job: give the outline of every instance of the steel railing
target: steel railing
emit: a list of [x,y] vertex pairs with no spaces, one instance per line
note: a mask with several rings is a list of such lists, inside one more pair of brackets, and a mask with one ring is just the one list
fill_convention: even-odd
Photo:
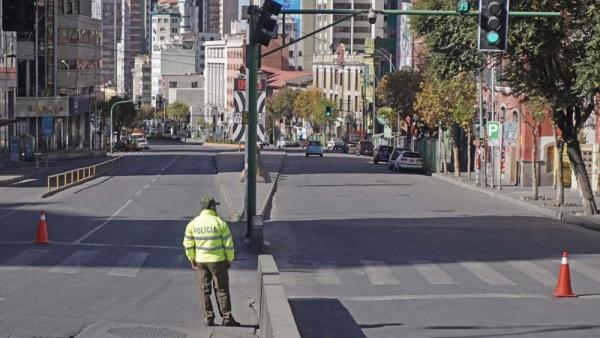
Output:
[[57,192],[68,188],[84,181],[92,178],[99,174],[103,173],[123,163],[123,156],[118,157],[95,165],[80,168],[52,175],[47,177],[48,193]]

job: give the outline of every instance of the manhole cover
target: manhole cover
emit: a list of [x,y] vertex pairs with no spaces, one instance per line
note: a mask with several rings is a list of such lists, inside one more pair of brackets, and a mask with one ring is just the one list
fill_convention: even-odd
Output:
[[107,332],[115,336],[127,338],[187,338],[186,334],[181,332],[166,328],[160,328],[138,327],[133,327],[129,328],[117,328],[109,329]]

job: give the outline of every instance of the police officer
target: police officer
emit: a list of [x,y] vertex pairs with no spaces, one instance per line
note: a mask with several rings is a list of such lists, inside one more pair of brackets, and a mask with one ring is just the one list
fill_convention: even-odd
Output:
[[228,271],[234,258],[234,245],[232,235],[228,226],[216,213],[217,202],[211,197],[204,197],[201,201],[202,212],[187,225],[183,242],[186,254],[191,263],[192,268],[197,271],[200,287],[203,293],[201,297],[207,326],[214,326],[214,313],[210,297],[214,281],[215,292],[219,311],[223,319],[222,326],[237,326],[241,325],[233,317],[231,313],[231,306]]

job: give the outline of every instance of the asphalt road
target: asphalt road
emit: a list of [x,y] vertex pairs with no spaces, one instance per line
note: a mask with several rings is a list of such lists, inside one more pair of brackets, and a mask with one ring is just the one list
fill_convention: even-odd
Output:
[[[190,268],[181,245],[185,224],[199,212],[201,196],[212,195],[219,198],[214,155],[221,150],[195,145],[161,142],[152,144],[151,151],[126,155],[124,165],[104,176],[43,200],[38,197],[45,188],[36,186],[0,188],[0,319],[0,337],[131,337],[141,335],[167,337],[241,337],[252,336],[255,315],[247,305],[247,297],[255,292],[255,258],[245,255],[241,247],[231,275],[234,315],[247,327],[239,328],[207,328],[203,326],[195,274]],[[46,211],[51,245],[32,244],[41,210]],[[237,235],[241,234],[243,226],[234,224],[232,228]],[[241,244],[240,236],[236,236],[236,248]]]
[[[265,237],[280,268],[287,293],[303,337],[600,337],[600,233],[560,223],[491,198],[455,187],[423,175],[391,172],[385,165],[373,165],[368,158],[328,153],[322,158],[305,158],[302,153],[289,153],[279,180],[270,219],[265,225]],[[555,288],[563,250],[569,250],[574,291],[582,297],[569,299],[556,299],[551,296]]]

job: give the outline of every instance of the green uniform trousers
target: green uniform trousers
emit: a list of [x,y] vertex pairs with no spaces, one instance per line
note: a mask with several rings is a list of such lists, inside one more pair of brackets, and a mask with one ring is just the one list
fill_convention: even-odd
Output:
[[213,310],[212,303],[210,298],[214,284],[215,294],[219,311],[221,316],[225,320],[231,318],[231,302],[229,288],[229,282],[228,271],[225,260],[221,262],[209,263],[198,263],[197,273],[199,280],[199,286],[202,292],[201,299],[203,304],[204,312],[206,319],[214,319],[215,316]]

